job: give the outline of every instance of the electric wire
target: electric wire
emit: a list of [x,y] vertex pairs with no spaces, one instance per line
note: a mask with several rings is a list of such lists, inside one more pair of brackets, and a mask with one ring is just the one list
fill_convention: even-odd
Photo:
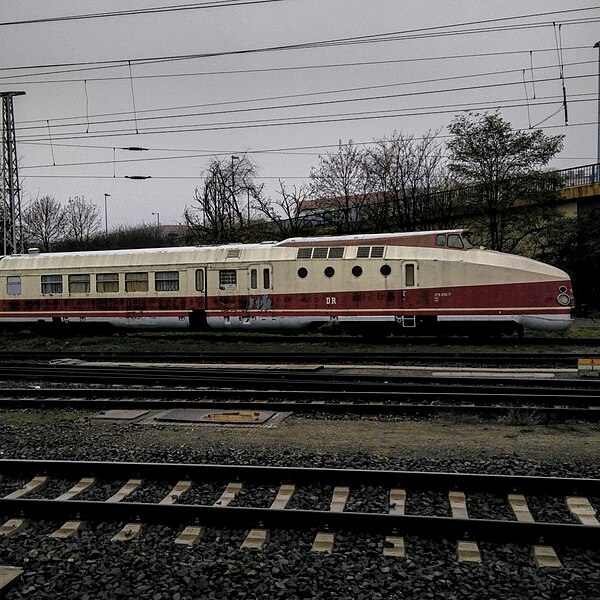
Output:
[[231,7],[260,4],[280,3],[289,0],[212,0],[214,1],[157,7],[153,7],[142,9],[133,9],[118,11],[110,11],[99,13],[92,13],[60,16],[54,17],[42,17],[34,19],[27,19],[16,21],[10,21],[0,22],[0,26],[11,26],[61,22],[66,21],[82,20],[113,17],[136,16],[150,14],[157,14],[170,12]]
[[[525,15],[422,28],[397,32],[392,32],[302,43],[193,54],[157,57],[127,58],[103,61],[94,61],[8,67],[0,70],[24,70],[38,68],[48,69],[65,66],[77,66],[82,68],[70,70],[66,72],[86,71],[100,68],[103,69],[127,66],[128,62],[139,65],[186,60],[211,58],[286,51],[336,47],[359,44],[426,39],[459,35],[466,35],[539,28],[551,25],[551,20],[524,24],[517,24],[469,29],[451,29],[471,25],[559,14],[566,12],[572,13],[581,10],[597,10],[593,7],[562,11],[556,11],[531,15]],[[600,17],[588,17],[563,20],[561,24],[579,25],[597,22]],[[11,79],[36,75],[30,73],[10,76]],[[40,75],[57,74],[62,71],[41,72]]]
[[[185,110],[189,109],[242,104],[308,97],[388,88],[402,86],[418,85],[482,77],[487,77],[517,73],[521,73],[523,69],[506,69],[508,70],[491,71],[480,73],[470,73],[445,77],[364,86],[324,90],[294,94],[290,94],[214,102],[190,105],[173,106],[141,110],[136,111],[135,115],[147,114],[156,112]],[[85,118],[88,124],[90,115],[86,111],[86,115],[80,115],[65,117],[57,117],[52,119],[53,127],[66,126],[60,124],[60,121],[81,119]],[[134,114],[132,111],[120,111],[109,113],[99,113],[90,116],[94,118],[129,115]],[[33,129],[22,125],[44,122],[48,119],[36,119],[32,120],[21,121],[18,130]],[[596,65],[595,60],[568,63],[568,66]],[[538,69],[554,69],[556,64],[539,66]],[[95,121],[94,124],[105,123],[102,121]],[[351,99],[347,99],[343,102],[354,101]],[[552,81],[552,78],[540,81]],[[88,99],[86,94],[86,109]],[[161,118],[168,118],[167,114]],[[180,117],[186,115],[174,115]],[[464,87],[460,89],[470,89]]]
[[[269,110],[278,110],[337,105],[341,103],[396,99],[404,97],[421,96],[435,94],[480,90],[494,88],[504,88],[521,84],[513,81],[504,83],[456,88],[450,88],[442,90],[430,90],[397,94],[388,94],[343,100],[335,100],[279,105],[264,107],[211,111],[200,113],[190,113],[182,115],[143,117],[139,118],[138,122],[142,122],[170,119],[236,114]],[[175,132],[185,130],[190,125],[180,126],[156,126],[151,129],[141,129],[135,131],[139,134],[153,132],[157,133],[166,129]],[[131,122],[131,119],[113,119],[109,120],[92,122],[96,125],[112,125]],[[118,129],[96,131],[92,134],[88,134],[87,137],[96,137],[101,134],[117,133],[121,135],[128,132]],[[55,129],[82,125],[81,122],[51,126]],[[17,128],[19,132],[41,129],[41,125],[37,126]],[[595,75],[569,76],[569,79],[580,79],[592,77]],[[54,139],[65,139],[64,134],[59,133]],[[22,135],[22,139],[32,139],[31,136]],[[311,115],[306,117],[294,117],[298,119],[311,118]],[[541,80],[544,81],[553,81],[553,79]]]

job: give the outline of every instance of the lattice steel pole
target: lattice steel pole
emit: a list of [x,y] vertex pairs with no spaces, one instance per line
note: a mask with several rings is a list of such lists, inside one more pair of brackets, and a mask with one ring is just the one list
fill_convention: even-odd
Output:
[[26,94],[20,90],[19,92],[0,92],[2,100],[2,158],[3,198],[4,244],[4,254],[17,254],[23,252],[22,224],[21,215],[21,193],[18,174],[18,160],[17,156],[13,106],[13,97]]

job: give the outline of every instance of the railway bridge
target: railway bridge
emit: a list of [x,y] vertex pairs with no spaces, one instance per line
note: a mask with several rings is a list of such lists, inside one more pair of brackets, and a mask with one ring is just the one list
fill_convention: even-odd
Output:
[[564,184],[561,194],[563,199],[563,209],[566,214],[580,218],[587,218],[592,217],[595,213],[600,211],[600,163],[598,163],[557,171],[557,172]]

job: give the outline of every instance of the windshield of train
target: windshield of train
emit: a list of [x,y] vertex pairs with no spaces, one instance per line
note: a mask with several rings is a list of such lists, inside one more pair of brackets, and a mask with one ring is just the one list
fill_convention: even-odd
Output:
[[462,235],[464,246],[467,249],[473,248],[474,246],[469,237],[470,234],[464,233]]

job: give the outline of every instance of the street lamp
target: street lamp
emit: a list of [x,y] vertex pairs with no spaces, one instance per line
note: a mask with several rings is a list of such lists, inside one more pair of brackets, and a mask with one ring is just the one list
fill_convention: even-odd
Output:
[[[594,46],[594,48],[598,48],[599,52],[598,59],[598,123],[597,125],[598,129],[597,152],[597,163],[600,163],[600,40]],[[598,170],[600,167],[597,167]]]
[[160,213],[158,212],[152,212],[151,214],[157,217],[157,228],[160,229]]
[[238,160],[239,162],[239,156],[232,155],[231,158],[231,163],[232,185],[232,196],[233,202],[235,205],[235,177],[234,164],[234,160]]
[[108,231],[107,212],[107,197],[110,197],[111,195],[107,193],[104,193],[104,197],[105,221],[105,232],[107,235]]

